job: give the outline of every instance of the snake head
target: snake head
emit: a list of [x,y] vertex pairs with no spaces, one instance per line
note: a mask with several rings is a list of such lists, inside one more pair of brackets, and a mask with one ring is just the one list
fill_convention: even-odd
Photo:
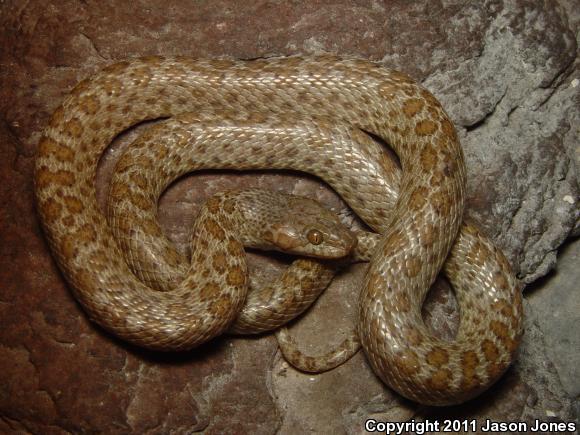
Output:
[[279,222],[273,223],[266,231],[264,238],[269,240],[274,249],[292,254],[324,259],[336,259],[346,257],[352,253],[357,244],[357,237],[340,222],[337,215],[326,209],[316,201],[306,198],[288,195],[284,216]]

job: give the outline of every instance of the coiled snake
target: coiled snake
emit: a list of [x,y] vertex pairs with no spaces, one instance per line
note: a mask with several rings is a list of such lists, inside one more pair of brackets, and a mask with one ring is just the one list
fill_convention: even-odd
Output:
[[[219,293],[218,300],[205,302],[201,311],[199,297],[188,289],[158,292],[138,281],[121,259],[116,242],[96,204],[94,180],[99,157],[115,135],[140,121],[207,111],[233,114],[243,121],[264,122],[264,113],[281,118],[272,130],[283,139],[290,136],[282,121],[291,118],[319,118],[324,141],[310,153],[307,145],[279,149],[263,154],[260,146],[249,147],[263,167],[289,167],[308,171],[328,181],[381,237],[373,256],[360,293],[358,335],[372,367],[382,380],[408,398],[425,404],[444,405],[470,400],[498,379],[513,359],[522,331],[521,294],[505,257],[472,226],[461,227],[464,204],[465,172],[461,148],[452,124],[436,99],[406,76],[366,61],[330,57],[273,59],[248,62],[225,60],[201,61],[182,58],[152,57],[117,63],[78,85],[54,114],[39,145],[35,177],[38,208],[55,258],[89,317],[124,340],[149,348],[168,350],[189,349],[228,329],[244,299],[211,288],[206,293],[208,298]],[[435,338],[422,323],[421,308],[426,292],[451,252],[445,271],[455,285],[461,312],[461,322],[456,339],[450,343]],[[377,151],[359,151],[339,139],[342,134],[367,143],[363,130],[387,142],[397,154],[402,168],[398,196],[385,194],[391,187],[378,176],[385,168]],[[228,272],[233,286],[242,286],[244,268],[237,264]],[[351,171],[332,176],[324,168],[335,167],[339,154],[348,158],[341,163]],[[185,285],[201,279],[194,260]],[[366,195],[378,184],[383,190],[371,201]],[[373,180],[364,177],[378,167]],[[240,137],[248,133],[239,128]]]

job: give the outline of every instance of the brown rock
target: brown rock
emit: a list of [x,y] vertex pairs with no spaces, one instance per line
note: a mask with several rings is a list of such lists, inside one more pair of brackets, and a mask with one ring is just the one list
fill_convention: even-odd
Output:
[[[578,224],[578,192],[575,163],[566,152],[578,143],[579,98],[576,35],[580,21],[570,2],[530,1],[377,2],[373,0],[240,2],[228,0],[190,2],[145,0],[139,3],[110,0],[95,2],[6,0],[0,4],[0,338],[0,432],[65,433],[99,432],[108,433],[286,433],[311,432],[360,433],[368,415],[403,421],[410,418],[547,419],[545,409],[560,419],[572,419],[572,401],[559,383],[554,367],[545,363],[543,335],[532,319],[528,321],[520,360],[497,385],[475,402],[445,410],[417,410],[414,404],[398,398],[374,376],[361,353],[339,369],[319,376],[302,374],[282,365],[272,337],[244,339],[223,338],[187,354],[156,354],[128,347],[90,323],[69,291],[50,254],[34,209],[32,177],[35,150],[49,116],[76,82],[113,61],[149,54],[247,58],[330,52],[381,61],[424,82],[450,112],[465,147],[469,174],[469,204],[471,211],[504,249],[526,283],[534,280],[554,266],[556,249]],[[256,174],[207,173],[186,178],[172,187],[161,200],[160,217],[165,231],[184,250],[192,220],[203,199],[215,192],[233,187],[260,185],[314,197],[330,207],[341,208],[341,200],[315,180],[295,174]],[[341,277],[294,332],[308,353],[323,353],[350,328],[356,304],[356,288],[364,268],[359,266],[352,275]],[[453,298],[444,285],[433,292],[424,311],[428,323],[441,337],[452,338],[458,318]],[[250,268],[256,281],[272,279],[282,264],[252,254]],[[100,194],[121,147],[145,125],[126,135],[110,149],[101,167]]]

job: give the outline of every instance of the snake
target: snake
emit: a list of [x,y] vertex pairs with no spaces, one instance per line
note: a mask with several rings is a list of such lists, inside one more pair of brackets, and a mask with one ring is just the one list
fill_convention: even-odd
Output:
[[[407,75],[366,60],[328,56],[275,58],[249,61],[154,56],[119,62],[80,82],[54,112],[38,146],[35,171],[35,188],[38,210],[52,252],[75,296],[91,319],[122,339],[139,346],[159,350],[192,349],[231,327],[241,303],[237,296],[213,288],[209,294],[220,294],[216,302],[200,301],[198,292],[176,289],[163,293],[139,281],[120,257],[120,249],[96,201],[95,178],[100,156],[115,136],[141,121],[205,112],[234,113],[241,121],[280,116],[272,131],[288,138],[284,120],[318,118],[325,139],[310,153],[307,145],[278,149],[266,154],[258,144],[247,148],[267,167],[291,167],[290,160],[302,161],[296,168],[325,179],[358,212],[373,209],[371,213],[361,215],[366,224],[380,235],[370,253],[368,270],[360,288],[357,334],[372,369],[383,382],[407,398],[426,405],[446,406],[472,399],[498,380],[514,359],[522,333],[522,308],[520,287],[505,256],[472,225],[464,224],[466,172],[462,149],[453,124],[436,98]],[[440,340],[429,331],[421,319],[421,307],[429,288],[444,265],[457,292],[462,318],[454,341]],[[366,165],[383,165],[384,158],[367,149],[360,151],[340,140],[339,129],[359,143],[375,138],[388,144],[398,157],[402,172],[395,186],[379,180],[383,190],[374,203],[365,195],[377,185],[364,177]],[[243,284],[244,266],[237,264],[226,272],[236,286]],[[341,163],[352,170],[332,177],[324,169],[334,165],[341,155],[347,158]],[[194,255],[186,284],[204,280]],[[233,139],[223,150],[230,152],[239,145]],[[229,128],[241,136],[248,135],[243,129]],[[466,260],[476,267],[463,267]],[[392,196],[383,193],[395,187]]]

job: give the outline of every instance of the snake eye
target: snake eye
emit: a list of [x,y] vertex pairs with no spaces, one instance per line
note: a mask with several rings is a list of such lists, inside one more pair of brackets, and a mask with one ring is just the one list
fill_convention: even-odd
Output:
[[306,235],[309,242],[314,245],[318,245],[322,243],[323,239],[323,235],[320,231],[313,229],[312,229],[308,231],[307,235]]

